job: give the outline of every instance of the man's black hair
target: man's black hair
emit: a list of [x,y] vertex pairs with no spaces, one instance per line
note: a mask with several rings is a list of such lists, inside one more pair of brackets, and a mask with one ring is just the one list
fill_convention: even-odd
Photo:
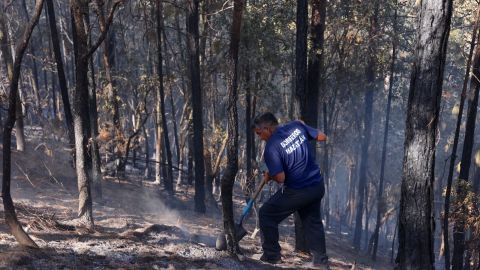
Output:
[[253,122],[253,128],[256,127],[261,124],[266,124],[274,126],[278,125],[278,121],[274,114],[270,112],[266,112],[261,114],[256,117],[255,118]]

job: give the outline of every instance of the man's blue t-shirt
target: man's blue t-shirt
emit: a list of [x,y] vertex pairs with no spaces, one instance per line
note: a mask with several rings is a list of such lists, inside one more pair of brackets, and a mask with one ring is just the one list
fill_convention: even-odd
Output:
[[309,146],[308,140],[316,139],[318,135],[318,130],[311,127],[300,121],[293,121],[286,124],[278,126],[276,130],[268,140],[265,147],[264,154],[264,159],[269,171],[269,174],[273,176],[284,171],[286,179],[284,183],[288,188],[298,189],[314,185],[323,181],[323,177],[321,175],[319,166],[316,164],[315,157]]

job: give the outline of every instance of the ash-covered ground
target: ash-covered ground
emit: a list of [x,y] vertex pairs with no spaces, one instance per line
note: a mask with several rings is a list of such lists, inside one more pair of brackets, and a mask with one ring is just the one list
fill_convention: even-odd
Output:
[[[220,231],[222,220],[220,209],[209,203],[206,215],[193,212],[193,187],[186,186],[173,197],[164,192],[162,186],[145,179],[139,174],[129,174],[123,179],[105,177],[102,183],[103,199],[94,201],[95,231],[91,232],[84,229],[68,226],[68,221],[75,218],[78,205],[75,172],[68,162],[70,158],[66,150],[59,141],[41,139],[28,141],[28,150],[24,153],[13,152],[12,161],[12,194],[17,210],[17,214],[24,227],[40,247],[37,251],[19,247],[5,224],[2,209],[0,213],[0,269],[309,269],[303,265],[310,261],[309,255],[294,252],[294,232],[291,218],[281,224],[282,264],[273,266],[257,260],[261,253],[260,237],[258,233],[253,239],[248,234],[242,241],[240,246],[245,256],[243,260],[239,260],[226,253],[215,250],[215,240]],[[327,246],[331,269],[351,269],[355,263],[355,269],[394,269],[382,256],[375,262],[369,260],[368,256],[356,253],[346,237],[327,230]],[[244,202],[240,188],[236,187],[235,205],[237,219]],[[252,233],[255,226],[255,217],[251,216],[244,226]]]

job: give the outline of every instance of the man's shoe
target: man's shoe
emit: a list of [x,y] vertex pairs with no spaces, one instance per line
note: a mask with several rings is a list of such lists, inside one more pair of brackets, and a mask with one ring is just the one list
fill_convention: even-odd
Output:
[[310,264],[313,268],[318,269],[324,269],[328,270],[329,269],[328,256],[325,254],[321,254],[314,252],[312,252],[312,261]]
[[268,256],[264,254],[260,257],[260,259],[261,261],[272,264],[278,264],[282,262],[280,256]]
[[319,263],[315,264],[312,262],[308,262],[303,265],[303,267],[310,269],[325,270],[330,270],[330,268],[328,262],[324,263]]

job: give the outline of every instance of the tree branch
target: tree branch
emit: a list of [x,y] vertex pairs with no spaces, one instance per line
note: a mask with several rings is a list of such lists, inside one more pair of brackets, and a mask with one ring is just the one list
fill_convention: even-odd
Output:
[[[108,32],[110,26],[113,20],[113,18],[116,8],[125,0],[118,0],[114,2],[107,19],[105,27],[101,30],[101,34],[97,41],[95,42],[93,46],[89,48],[89,50],[86,54],[81,57],[86,58],[87,58],[91,56],[98,48],[104,40],[105,39]],[[96,7],[98,12],[99,7],[97,4]]]

